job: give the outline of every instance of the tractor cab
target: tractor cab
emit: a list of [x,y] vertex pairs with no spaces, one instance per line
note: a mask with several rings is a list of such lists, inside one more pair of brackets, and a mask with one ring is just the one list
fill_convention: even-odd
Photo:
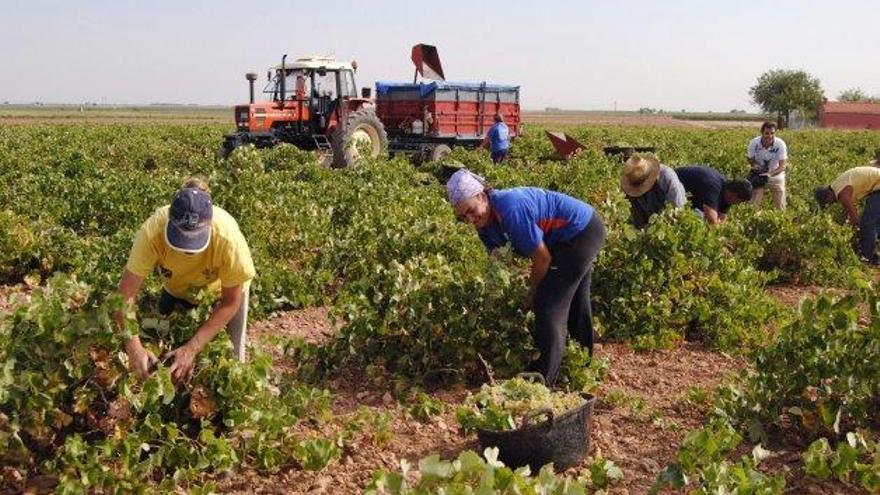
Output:
[[327,57],[316,56],[300,58],[289,64],[284,54],[281,64],[268,70],[263,101],[255,101],[254,84],[258,76],[253,73],[245,74],[250,86],[250,104],[235,106],[236,133],[228,134],[218,156],[226,156],[234,149],[245,144],[253,144],[259,148],[274,146],[283,142],[302,148],[332,151],[334,166],[346,166],[357,159],[356,143],[367,143],[365,152],[374,157],[379,155],[387,146],[386,134],[373,109],[373,104],[366,88],[363,97],[359,97],[355,80],[356,62],[343,62]]
[[268,73],[269,80],[263,92],[274,102],[287,101],[294,102],[307,108],[313,129],[326,129],[332,114],[341,101],[358,97],[354,75],[354,68],[352,64],[321,57],[300,58],[288,67],[285,63],[276,67]]
[[279,128],[296,128],[297,132],[318,133],[323,134],[334,121],[332,117],[341,101],[357,98],[353,64],[323,57],[300,58],[291,64],[282,63],[268,71],[266,84],[263,90],[265,100],[255,102],[253,88],[256,75],[251,72],[246,76],[251,86],[251,99],[249,105],[239,105],[236,110],[236,126],[241,131],[259,132]]
[[272,100],[279,101],[282,87],[281,80],[282,70],[286,73],[284,88],[285,92],[285,99],[303,99],[307,97],[329,97],[334,100],[338,97],[349,98],[357,98],[354,74],[354,69],[351,64],[324,58],[311,57],[299,59],[289,66],[278,66],[271,70],[267,76],[269,80],[263,92],[272,95]]

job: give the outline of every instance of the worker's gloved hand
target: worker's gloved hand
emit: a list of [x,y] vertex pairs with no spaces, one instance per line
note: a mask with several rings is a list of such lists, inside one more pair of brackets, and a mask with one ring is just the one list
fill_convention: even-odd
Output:
[[154,354],[145,348],[138,342],[133,342],[126,345],[126,350],[129,361],[129,370],[134,373],[142,380],[148,377],[150,368],[152,364],[159,361]]
[[174,361],[169,370],[175,383],[180,384],[186,382],[190,377],[192,373],[194,365],[194,360],[197,352],[187,343],[167,353],[166,357],[173,357]]

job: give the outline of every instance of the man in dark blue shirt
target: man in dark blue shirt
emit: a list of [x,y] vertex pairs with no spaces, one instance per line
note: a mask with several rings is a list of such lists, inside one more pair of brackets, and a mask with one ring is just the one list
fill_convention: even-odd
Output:
[[702,165],[693,165],[677,168],[675,171],[680,181],[690,196],[692,205],[704,218],[708,224],[713,225],[723,222],[730,207],[735,204],[750,201],[753,193],[751,183],[746,180],[728,180],[718,171],[710,167]]

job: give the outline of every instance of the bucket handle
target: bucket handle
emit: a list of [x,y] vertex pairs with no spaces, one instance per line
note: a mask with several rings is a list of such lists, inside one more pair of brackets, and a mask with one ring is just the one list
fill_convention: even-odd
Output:
[[541,408],[531,412],[524,416],[522,426],[523,429],[531,425],[532,421],[536,418],[543,415],[547,415],[547,425],[552,427],[555,419],[555,415],[552,409],[545,407],[546,408]]
[[522,378],[528,380],[536,381],[542,385],[546,386],[546,381],[542,373],[536,372],[521,372],[516,375],[517,378]]

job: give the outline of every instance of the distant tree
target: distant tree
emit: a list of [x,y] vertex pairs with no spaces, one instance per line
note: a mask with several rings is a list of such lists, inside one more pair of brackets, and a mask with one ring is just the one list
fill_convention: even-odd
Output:
[[657,113],[657,110],[653,108],[647,107],[643,107],[638,110],[638,113],[643,115],[648,114],[653,114]]
[[842,102],[880,102],[880,97],[872,97],[867,95],[864,91],[859,88],[853,88],[842,91],[838,96],[838,100]]
[[868,100],[869,98],[865,92],[859,88],[851,88],[841,92],[838,96],[838,100],[844,102],[855,102]]
[[787,127],[792,110],[798,110],[808,116],[815,116],[824,98],[824,92],[818,79],[801,70],[774,69],[766,72],[759,77],[756,85],[751,88],[749,92],[754,103],[760,106],[765,113],[776,114],[779,128]]
[[745,114],[746,112],[745,110],[739,109],[733,109],[728,113],[735,114]]

